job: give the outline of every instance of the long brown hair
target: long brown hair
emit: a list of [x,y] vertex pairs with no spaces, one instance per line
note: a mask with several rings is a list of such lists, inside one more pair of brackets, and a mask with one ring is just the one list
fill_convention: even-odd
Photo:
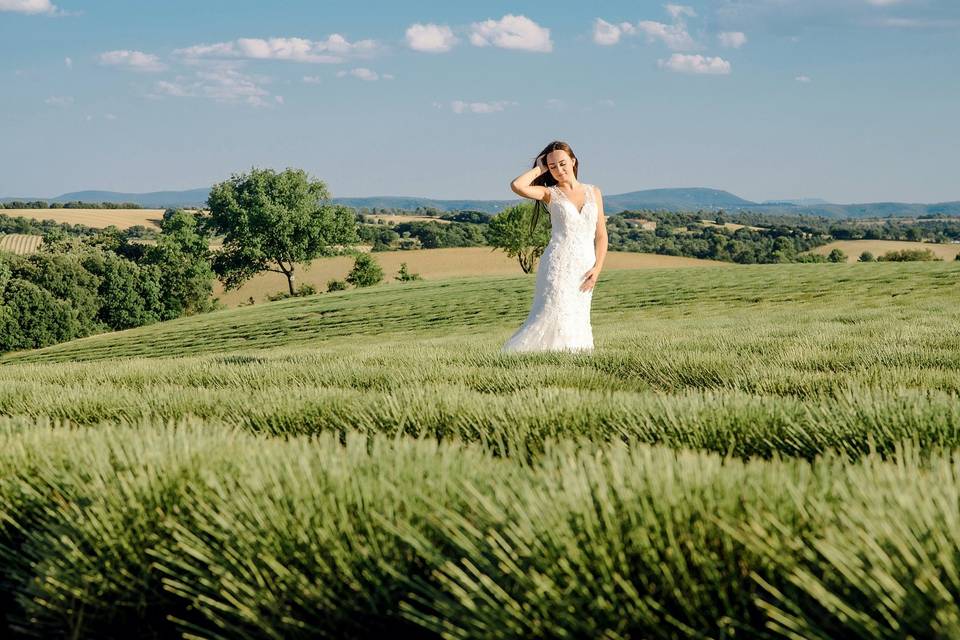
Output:
[[[546,165],[546,156],[551,152],[559,150],[563,150],[569,155],[571,159],[575,160],[573,168],[574,175],[578,178],[578,172],[580,163],[570,146],[565,142],[556,140],[549,143],[536,157],[533,162],[533,167],[537,167],[537,160],[540,156],[544,156],[544,162]],[[531,218],[531,223],[530,230],[531,236],[534,234],[541,217],[546,213],[546,207],[542,200],[537,200],[534,205],[534,209]],[[547,187],[554,186],[558,184],[548,168],[545,172],[532,181],[531,185],[543,186]]]

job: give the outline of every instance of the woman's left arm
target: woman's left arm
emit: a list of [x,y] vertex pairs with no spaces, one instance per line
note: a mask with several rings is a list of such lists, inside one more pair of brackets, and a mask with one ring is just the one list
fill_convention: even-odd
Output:
[[595,263],[592,269],[588,271],[581,286],[581,291],[588,291],[594,287],[601,271],[606,256],[608,245],[608,239],[601,190],[597,187],[593,187],[595,192],[595,198],[598,209],[598,215],[595,236]]

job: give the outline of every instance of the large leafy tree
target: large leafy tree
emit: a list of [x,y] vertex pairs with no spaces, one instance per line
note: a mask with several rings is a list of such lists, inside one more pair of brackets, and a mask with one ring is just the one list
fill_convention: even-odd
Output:
[[294,263],[309,263],[313,258],[339,253],[338,247],[358,241],[355,214],[346,207],[329,203],[329,193],[324,182],[310,179],[303,170],[289,168],[279,173],[269,169],[254,169],[247,174],[234,175],[228,180],[214,185],[208,199],[210,213],[208,224],[213,233],[224,235],[223,248],[214,255],[213,268],[227,289],[237,288],[256,274],[266,270],[281,273],[287,278],[290,294],[294,295]]
[[549,240],[550,228],[548,216],[540,215],[534,221],[534,204],[524,202],[504,210],[490,220],[487,231],[489,244],[495,248],[503,250],[508,256],[517,258],[524,273],[530,273],[534,268],[538,259],[542,254]]

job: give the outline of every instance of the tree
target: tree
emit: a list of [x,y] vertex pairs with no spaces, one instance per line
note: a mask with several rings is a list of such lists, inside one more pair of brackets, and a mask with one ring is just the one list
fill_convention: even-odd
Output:
[[357,287],[364,287],[374,285],[382,281],[384,274],[382,267],[368,254],[363,253],[356,255],[355,263],[353,268],[346,278],[347,282]]
[[517,258],[524,273],[532,272],[538,259],[542,254],[549,240],[550,229],[548,216],[540,216],[535,229],[530,229],[535,205],[524,202],[506,209],[492,218],[488,226],[487,237],[489,243],[495,249],[501,249],[510,257]]
[[862,262],[871,262],[875,261],[875,257],[873,253],[869,251],[865,251],[860,254],[859,261]]
[[844,251],[838,248],[832,249],[827,258],[829,262],[836,263],[847,262],[847,256]]
[[161,223],[161,234],[157,244],[149,247],[146,252],[145,261],[159,267],[162,298],[161,320],[173,319],[184,315],[208,311],[213,308],[212,289],[213,272],[210,262],[209,242],[205,225],[198,222],[197,216],[182,210],[167,211]]
[[397,277],[396,275],[394,279],[404,282],[416,280],[420,280],[421,276],[417,273],[413,273],[409,272],[406,262],[402,262],[400,266]]
[[234,175],[228,180],[213,186],[208,200],[210,229],[216,234],[224,234],[223,249],[214,255],[213,268],[228,290],[237,288],[250,278],[263,271],[282,273],[287,279],[290,294],[295,296],[294,281],[295,262],[309,264],[311,260],[322,255],[336,255],[336,246],[358,242],[355,215],[345,206],[328,204],[329,193],[324,182],[310,179],[303,170],[289,168],[279,173],[270,170],[253,168],[249,174]]

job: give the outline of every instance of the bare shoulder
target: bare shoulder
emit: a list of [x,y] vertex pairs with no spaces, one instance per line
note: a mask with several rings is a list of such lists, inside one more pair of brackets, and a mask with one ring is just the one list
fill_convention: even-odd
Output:
[[602,196],[600,188],[596,185],[591,185],[591,186],[594,191],[595,196],[599,199]]

